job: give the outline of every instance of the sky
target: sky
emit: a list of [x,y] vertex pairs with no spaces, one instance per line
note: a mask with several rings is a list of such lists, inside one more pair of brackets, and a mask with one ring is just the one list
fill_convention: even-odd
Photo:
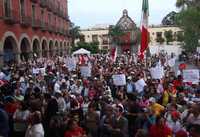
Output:
[[[108,24],[112,25],[116,24],[122,15],[122,10],[127,9],[129,15],[138,26],[140,25],[141,18],[142,0],[68,0],[68,4],[69,16],[72,22],[76,25],[81,27],[82,28],[88,28],[94,26],[98,24]],[[149,0],[149,14],[150,12],[149,20],[149,24],[152,25],[157,25],[161,24],[162,19],[170,12],[173,11],[177,11],[177,9],[175,6],[176,0]]]

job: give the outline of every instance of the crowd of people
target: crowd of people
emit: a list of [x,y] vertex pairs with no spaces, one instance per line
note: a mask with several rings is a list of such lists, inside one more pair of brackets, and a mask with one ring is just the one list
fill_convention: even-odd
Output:
[[[72,57],[66,57],[40,58],[16,64],[7,64],[1,69],[0,76],[0,136],[5,137],[200,137],[200,88],[199,83],[194,82],[188,83],[184,82],[183,78],[182,69],[186,69],[185,67],[178,70],[175,69],[167,63],[169,56],[161,54],[147,58],[144,60],[140,60],[128,53],[116,57],[118,58],[114,61],[109,55],[92,55],[86,59],[82,58],[74,58],[76,64],[74,69],[69,69],[67,61]],[[150,69],[158,65],[163,68],[163,76],[159,79],[154,79],[150,73]],[[126,79],[126,84],[119,86],[114,83],[113,78],[117,74],[124,74]],[[83,75],[80,69],[83,66],[88,66],[91,70],[91,75],[87,77]]]

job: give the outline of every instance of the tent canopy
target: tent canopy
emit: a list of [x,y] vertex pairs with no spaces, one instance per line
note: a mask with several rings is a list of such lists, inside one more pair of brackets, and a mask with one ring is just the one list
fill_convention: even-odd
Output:
[[82,48],[74,52],[73,53],[72,55],[90,55],[91,52],[85,49]]

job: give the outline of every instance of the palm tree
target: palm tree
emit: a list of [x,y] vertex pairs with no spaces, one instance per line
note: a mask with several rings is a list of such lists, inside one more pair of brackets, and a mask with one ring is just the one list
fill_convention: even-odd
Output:
[[75,44],[75,39],[79,39],[81,37],[80,28],[79,26],[75,26],[74,23],[71,23],[70,26],[70,35],[72,39],[72,46],[76,45]]

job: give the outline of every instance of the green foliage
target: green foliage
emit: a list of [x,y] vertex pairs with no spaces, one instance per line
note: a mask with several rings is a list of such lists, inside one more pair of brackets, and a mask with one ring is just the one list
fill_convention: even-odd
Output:
[[73,52],[79,49],[83,48],[89,51],[93,54],[95,54],[99,52],[99,43],[97,42],[85,43],[87,42],[78,42],[77,45],[72,47],[72,52]]
[[181,42],[185,41],[184,40],[184,36],[183,32],[178,32],[176,35],[176,41]]
[[124,35],[125,34],[121,29],[119,26],[111,26],[109,30],[109,34],[108,34],[111,38],[112,39],[112,43],[119,44],[120,42],[120,37]]
[[181,11],[178,15],[177,19],[178,19],[177,21],[179,25],[184,31],[184,47],[186,51],[193,52],[195,51],[197,46],[199,45],[198,41],[200,38],[200,11],[199,7],[194,4],[195,5],[190,4],[186,9],[181,10]]
[[70,35],[72,39],[72,46],[76,45],[75,44],[75,39],[77,39],[81,37],[80,31],[80,27],[79,26],[75,26],[72,22],[70,25],[70,32],[69,30],[70,34]]
[[162,37],[157,37],[156,40],[158,42],[161,44],[163,44],[165,41],[166,40]]
[[169,44],[169,42],[173,42],[174,41],[173,37],[173,33],[170,29],[169,31],[166,31],[165,30],[164,35],[166,39],[167,44]]

